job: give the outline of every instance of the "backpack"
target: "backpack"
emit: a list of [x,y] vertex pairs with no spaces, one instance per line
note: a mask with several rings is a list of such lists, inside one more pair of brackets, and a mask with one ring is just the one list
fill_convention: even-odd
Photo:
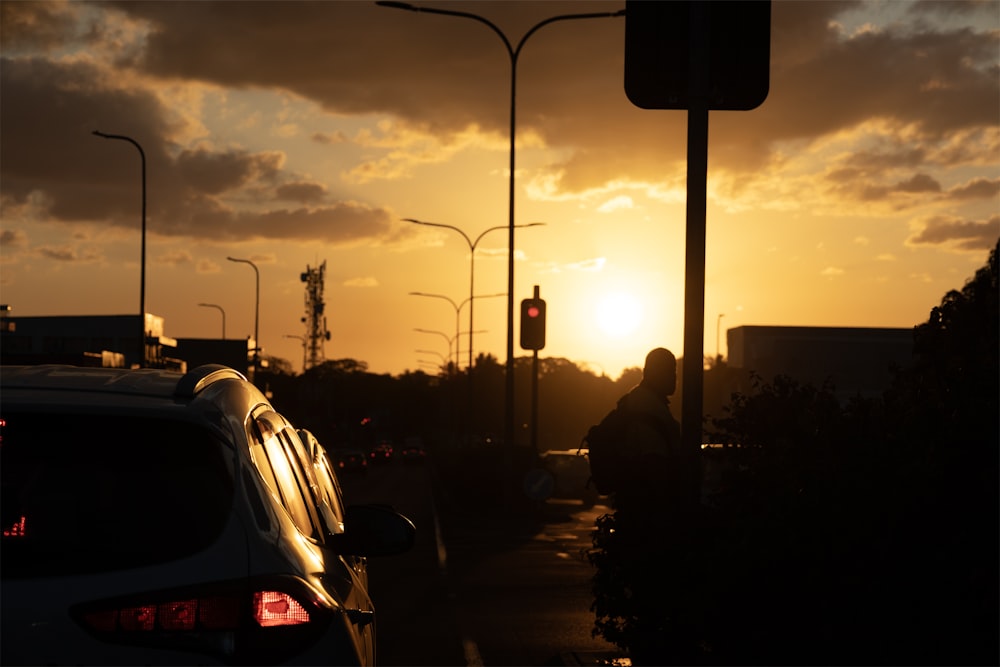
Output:
[[622,405],[620,401],[599,423],[590,427],[581,444],[581,449],[586,445],[589,449],[588,457],[590,466],[591,476],[588,486],[593,485],[600,494],[604,495],[616,492],[626,479],[628,464],[623,440],[626,436],[631,415]]

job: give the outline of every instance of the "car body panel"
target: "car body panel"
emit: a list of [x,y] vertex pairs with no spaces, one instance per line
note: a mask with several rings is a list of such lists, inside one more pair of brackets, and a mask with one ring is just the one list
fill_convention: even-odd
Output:
[[[233,664],[230,654],[111,643],[82,628],[71,610],[108,601],[222,586],[239,591],[270,581],[286,581],[305,596],[326,621],[310,621],[318,630],[309,640],[287,645],[279,659],[259,658],[273,664],[374,664],[374,605],[368,593],[365,542],[336,540],[350,533],[338,479],[324,449],[307,431],[298,431],[273,409],[262,393],[234,370],[216,366],[197,368],[185,375],[166,371],[80,368],[64,366],[11,367],[0,367],[0,425],[8,413],[25,426],[18,432],[18,447],[5,449],[12,464],[41,471],[62,465],[65,459],[47,460],[42,434],[61,432],[40,422],[54,414],[66,428],[53,454],[81,461],[80,471],[87,470],[88,457],[133,451],[94,466],[122,464],[139,485],[147,473],[165,490],[173,483],[171,475],[188,471],[196,481],[205,473],[193,458],[185,469],[185,452],[225,462],[211,467],[224,483],[217,495],[208,494],[225,521],[192,545],[197,551],[171,559],[161,554],[113,563],[73,564],[61,571],[25,564],[25,571],[3,568],[3,644],[0,648],[3,664]],[[139,525],[146,500],[139,489],[114,506],[100,505],[103,517],[74,517],[75,504],[65,499],[50,511],[49,535],[62,539],[54,521],[65,520],[86,529],[120,507],[127,516],[115,539],[92,538],[89,549],[112,553],[117,541],[141,551],[131,540],[140,534],[168,540],[184,532],[157,533],[158,526]],[[38,504],[22,505],[42,497],[46,480],[20,480],[4,477],[4,544],[46,553],[48,542],[40,541]],[[296,497],[262,472],[273,463],[285,472],[296,470]],[[81,501],[100,496],[120,491],[83,477]],[[143,434],[115,427],[127,425],[137,430],[150,425],[177,425],[183,441],[178,443],[171,426]],[[181,502],[177,521],[200,520],[202,512]],[[55,564],[70,564],[75,550],[66,548],[51,555]],[[264,469],[253,457],[268,448],[274,457]],[[203,490],[173,486],[178,499]],[[407,548],[402,538],[387,547],[394,552]],[[412,530],[412,523],[397,514],[402,529]],[[342,553],[347,544],[358,545],[358,554]],[[17,470],[5,464],[3,469],[11,475]],[[260,438],[281,439],[262,444]]]

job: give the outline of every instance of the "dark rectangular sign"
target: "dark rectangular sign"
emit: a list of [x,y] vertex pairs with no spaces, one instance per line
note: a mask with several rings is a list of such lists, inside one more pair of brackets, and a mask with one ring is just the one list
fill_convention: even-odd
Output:
[[673,109],[748,110],[756,108],[766,99],[769,87],[771,0],[713,0],[709,1],[659,0],[626,0],[625,70],[625,93],[634,106],[649,109]]

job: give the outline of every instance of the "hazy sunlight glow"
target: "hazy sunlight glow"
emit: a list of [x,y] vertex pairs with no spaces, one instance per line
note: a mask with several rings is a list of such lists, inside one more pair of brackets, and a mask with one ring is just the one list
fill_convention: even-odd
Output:
[[598,325],[603,332],[611,337],[620,338],[633,333],[641,325],[643,317],[643,311],[641,302],[631,294],[624,292],[613,292],[605,295],[596,302],[596,316]]

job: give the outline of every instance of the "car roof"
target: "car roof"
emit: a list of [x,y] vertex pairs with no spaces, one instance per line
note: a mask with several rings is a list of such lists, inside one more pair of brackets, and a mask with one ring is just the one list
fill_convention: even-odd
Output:
[[246,381],[245,377],[234,369],[216,364],[208,364],[196,368],[186,373],[159,369],[136,369],[81,367],[66,365],[0,366],[0,387],[7,389],[65,390],[166,398],[192,398],[211,384],[221,379],[237,379]]

